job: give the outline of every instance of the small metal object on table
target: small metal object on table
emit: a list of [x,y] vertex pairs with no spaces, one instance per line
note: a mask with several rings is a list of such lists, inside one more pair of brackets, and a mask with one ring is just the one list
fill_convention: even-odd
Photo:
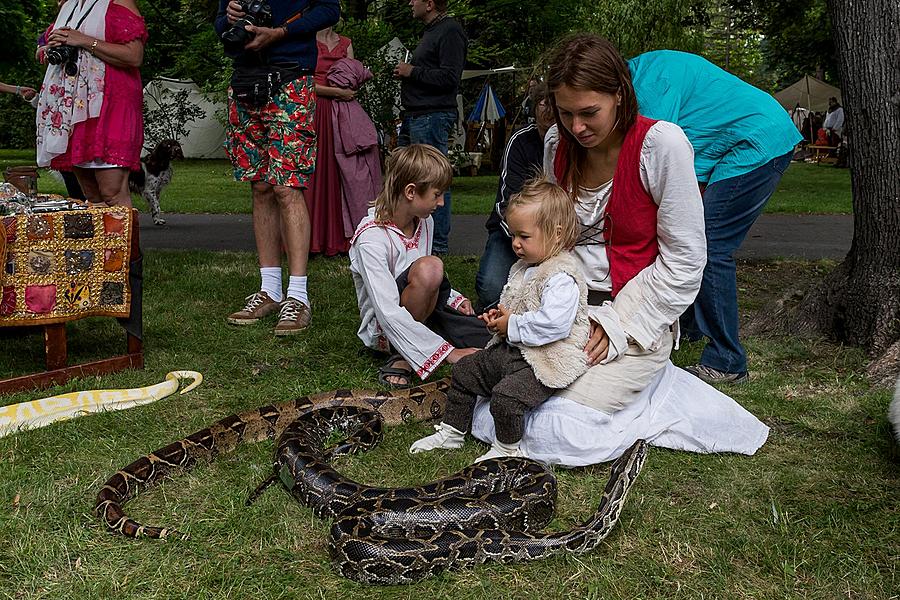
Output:
[[68,365],[66,322],[89,316],[106,316],[142,320],[140,298],[134,298],[130,283],[130,261],[140,256],[138,215],[134,209],[93,209],[4,217],[0,230],[7,252],[0,251],[0,327],[43,327],[46,371],[0,380],[0,394],[61,384],[75,377],[106,374],[130,368],[140,369],[144,366],[143,346],[140,338],[126,331],[126,352],[121,355],[76,365]]

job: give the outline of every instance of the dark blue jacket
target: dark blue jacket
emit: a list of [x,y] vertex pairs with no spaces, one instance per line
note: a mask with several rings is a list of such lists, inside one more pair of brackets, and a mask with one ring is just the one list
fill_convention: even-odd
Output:
[[509,236],[509,231],[504,220],[506,208],[512,195],[520,192],[525,182],[539,174],[542,168],[544,147],[543,140],[535,124],[530,124],[514,132],[508,142],[501,161],[501,171],[494,208],[486,223],[486,228],[490,231],[501,229]]
[[[272,27],[279,27],[297,12],[302,11],[302,16],[287,25],[287,36],[280,41],[263,50],[270,63],[298,63],[301,69],[311,72],[315,70],[317,57],[316,32],[336,24],[340,17],[340,7],[339,0],[268,0],[272,10]],[[219,35],[230,28],[225,10],[230,0],[219,0],[219,9],[215,22],[215,29]],[[259,62],[251,53],[243,52],[235,58],[235,62]]]

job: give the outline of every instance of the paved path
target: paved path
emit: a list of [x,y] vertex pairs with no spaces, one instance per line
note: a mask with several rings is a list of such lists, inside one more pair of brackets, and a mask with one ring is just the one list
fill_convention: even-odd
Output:
[[[737,258],[789,258],[817,259],[826,258],[839,259],[844,257],[850,248],[854,219],[849,215],[763,215],[756,222],[738,253]],[[250,215],[221,215],[165,214],[167,226],[153,226],[149,215],[141,214],[141,242],[144,249],[185,249],[255,251]],[[459,215],[453,217],[450,245],[454,254],[481,255],[486,238],[484,224],[486,217],[478,215]]]

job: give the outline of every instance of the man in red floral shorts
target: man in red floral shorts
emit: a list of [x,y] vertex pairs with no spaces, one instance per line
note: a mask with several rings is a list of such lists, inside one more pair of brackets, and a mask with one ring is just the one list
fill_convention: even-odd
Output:
[[[234,168],[235,180],[251,182],[253,205],[253,221],[261,278],[260,290],[247,297],[244,308],[229,315],[226,321],[235,325],[252,324],[267,316],[278,312],[275,336],[293,335],[306,328],[312,319],[307,287],[307,268],[310,239],[310,223],[303,192],[315,167],[316,140],[313,124],[315,101],[313,74],[317,58],[316,32],[336,23],[340,15],[339,0],[266,0],[272,14],[271,27],[248,25],[243,28],[250,34],[243,50],[234,57],[236,72],[261,67],[285,74],[286,81],[261,103],[238,99],[233,88],[229,88],[226,150]],[[246,15],[238,0],[219,0],[219,12],[214,24],[220,36]],[[290,276],[287,291],[283,294],[281,258],[282,248],[286,251]]]

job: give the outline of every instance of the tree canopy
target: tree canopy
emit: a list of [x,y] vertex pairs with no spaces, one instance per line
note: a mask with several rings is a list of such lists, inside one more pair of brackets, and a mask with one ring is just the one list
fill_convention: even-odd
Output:
[[[592,31],[608,37],[627,58],[649,50],[668,48],[696,52],[759,87],[773,92],[775,85],[796,80],[801,74],[817,72],[836,82],[834,47],[829,34],[830,23],[824,0],[659,0],[650,4],[640,0],[611,0],[602,4],[577,0],[450,0],[450,11],[462,22],[470,38],[468,56],[469,68],[484,68],[513,65],[520,67],[537,66],[546,49],[569,32]],[[230,61],[226,59],[212,26],[219,0],[137,0],[150,34],[141,73],[145,81],[161,76],[193,80],[209,91],[224,92],[230,72]],[[374,65],[376,50],[395,36],[411,49],[421,35],[421,24],[413,19],[406,1],[343,0],[344,19],[338,27],[353,39],[357,57],[373,66],[377,77],[390,78],[389,65]],[[0,15],[9,39],[0,50],[0,80],[38,87],[44,69],[33,60],[36,37],[50,24],[56,12],[56,0],[0,0]],[[13,98],[0,98],[0,111],[14,117],[3,120],[11,124],[0,133],[0,146],[22,146],[33,136],[27,106]],[[512,88],[525,79],[499,78],[492,82],[503,98],[517,97],[521,91]],[[478,81],[464,89],[466,98],[477,96]],[[389,96],[386,81],[381,96]]]

